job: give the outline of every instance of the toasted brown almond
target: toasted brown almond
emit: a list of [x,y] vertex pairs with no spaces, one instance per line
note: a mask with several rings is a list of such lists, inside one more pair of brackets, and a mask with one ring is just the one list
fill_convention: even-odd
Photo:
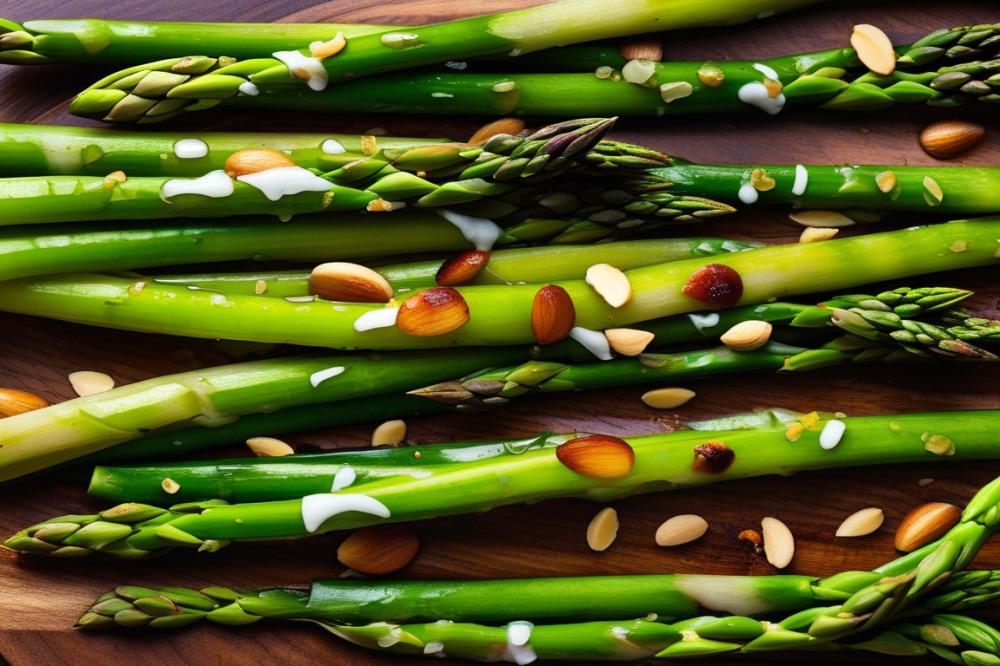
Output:
[[881,508],[869,507],[858,511],[846,518],[837,529],[835,536],[840,537],[855,537],[864,536],[872,533],[879,529],[884,521],[884,514]]
[[593,551],[604,552],[616,539],[619,525],[616,509],[608,507],[597,513],[588,525],[586,536],[588,545]]
[[831,239],[839,233],[839,229],[826,227],[807,227],[801,232],[799,240],[800,243],[808,243],[819,242]]
[[758,349],[766,344],[769,340],[773,330],[772,324],[768,322],[759,320],[748,320],[736,324],[723,334],[719,340],[728,347],[740,351],[749,351]]
[[556,448],[556,455],[560,462],[572,471],[591,478],[606,479],[620,478],[628,474],[634,465],[635,456],[632,447],[622,439],[606,435],[590,435],[569,440]]
[[694,460],[691,467],[695,472],[713,474],[719,474],[725,472],[731,466],[735,459],[735,452],[726,444],[718,440],[709,440],[694,447]]
[[895,70],[896,62],[896,55],[891,41],[881,29],[869,24],[859,24],[854,27],[850,40],[851,45],[854,49],[862,63],[871,71],[879,75],[887,76]]
[[347,40],[343,32],[338,32],[332,39],[325,41],[317,41],[310,44],[309,49],[312,56],[320,60],[334,56],[345,48],[347,44]]
[[648,406],[657,409],[672,409],[681,406],[685,404],[695,397],[695,392],[688,389],[676,387],[669,387],[648,391],[641,396],[641,400]]
[[742,278],[736,270],[727,265],[716,263],[709,263],[695,270],[688,279],[682,289],[684,295],[707,304],[714,308],[730,307],[734,305],[741,299],[743,292]]
[[478,146],[483,144],[490,139],[495,136],[503,134],[510,135],[517,135],[525,129],[525,125],[524,121],[518,118],[504,117],[489,123],[481,127],[473,133],[467,143],[471,146]]
[[637,356],[643,352],[647,346],[651,343],[655,336],[654,334],[644,330],[624,328],[605,329],[604,333],[611,348],[620,354],[631,357]]
[[771,565],[779,569],[787,567],[794,555],[795,548],[793,535],[787,526],[778,519],[771,517],[766,517],[761,521],[765,555]]
[[854,220],[839,211],[823,210],[803,210],[789,213],[789,218],[798,223],[806,227],[838,228],[848,226],[855,224]]
[[420,540],[413,528],[404,524],[385,524],[360,528],[345,539],[338,548],[337,557],[340,562],[351,569],[369,575],[383,575],[393,573],[406,567],[418,554],[420,547]]
[[945,159],[955,157],[972,148],[984,138],[986,131],[985,127],[979,123],[963,120],[954,119],[935,122],[927,126],[920,134],[920,144],[927,153],[936,158]]
[[489,260],[490,253],[485,251],[469,250],[445,260],[437,272],[436,281],[439,286],[456,286],[469,283],[484,269]]
[[692,514],[684,514],[672,517],[660,525],[655,534],[655,542],[660,546],[667,547],[680,545],[692,542],[702,537],[708,529],[708,523],[700,516]]
[[105,373],[90,371],[78,371],[69,374],[68,379],[75,392],[81,396],[85,396],[103,392],[114,388],[115,384],[115,380]]
[[535,294],[532,305],[531,320],[532,329],[537,342],[542,345],[552,344],[565,338],[573,327],[575,322],[575,309],[571,298],[564,288],[557,285],[546,285],[539,289]]
[[161,481],[161,489],[165,492],[172,495],[177,493],[180,489],[180,485],[176,481],[171,478],[167,477]]
[[628,277],[619,269],[608,264],[596,264],[587,269],[584,280],[613,308],[619,308],[628,303],[632,297],[632,289]]
[[271,437],[254,437],[246,440],[246,444],[257,457],[281,457],[294,454],[294,449],[282,440]]
[[939,538],[959,521],[962,511],[955,505],[939,502],[933,502],[920,505],[909,512],[900,523],[895,535],[895,549],[905,552],[910,552]]
[[29,392],[16,389],[6,388],[0,388],[0,417],[7,417],[31,411],[49,406],[48,401],[41,397]]
[[310,294],[317,295],[325,299],[338,301],[384,303],[388,302],[393,296],[392,288],[386,279],[374,270],[361,265],[347,262],[330,262],[316,266],[310,274],[308,285]]
[[297,165],[288,155],[272,149],[244,149],[231,154],[227,159],[224,166],[225,171],[232,179],[274,168],[288,167]]
[[657,62],[661,61],[663,56],[662,43],[660,38],[649,38],[632,40],[620,45],[619,50],[622,57],[626,60],[647,60]]
[[455,331],[469,320],[469,306],[458,291],[450,287],[435,287],[421,292],[409,298],[401,305],[396,318],[396,325],[401,331],[410,335],[424,337],[442,335]]
[[407,429],[405,421],[396,419],[384,422],[375,428],[372,435],[372,446],[397,446],[405,440]]
[[762,543],[762,537],[758,531],[751,529],[747,529],[741,531],[738,535],[738,539],[751,544],[756,547],[759,547]]

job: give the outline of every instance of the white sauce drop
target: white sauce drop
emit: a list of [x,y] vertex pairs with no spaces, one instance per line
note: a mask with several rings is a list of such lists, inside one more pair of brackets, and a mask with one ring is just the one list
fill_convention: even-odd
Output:
[[425,644],[423,650],[423,654],[428,655],[436,655],[443,654],[444,644],[440,642],[433,641]]
[[234,190],[233,180],[222,170],[214,170],[203,176],[193,179],[182,179],[178,178],[168,180],[162,185],[160,193],[164,199],[186,194],[195,194],[213,198],[223,198],[232,194]]
[[776,81],[780,81],[779,76],[775,70],[769,66],[759,63],[753,64],[753,68],[760,72],[769,78]]
[[611,627],[611,632],[614,636],[620,640],[624,640],[627,639],[629,632],[625,627],[617,626]]
[[478,251],[491,251],[496,241],[502,233],[502,229],[492,221],[488,219],[461,214],[447,209],[435,210],[439,215],[458,228],[467,240],[474,245]]
[[178,158],[185,159],[194,159],[204,157],[208,154],[209,148],[205,141],[195,138],[182,139],[175,142],[173,147],[174,153]]
[[333,186],[330,182],[299,166],[273,168],[237,177],[238,180],[260,190],[269,201],[277,201],[285,196],[297,194],[303,192],[321,192],[330,190]]
[[691,322],[699,332],[704,333],[705,329],[718,325],[720,321],[720,315],[717,313],[695,314],[689,314],[688,317]]
[[820,434],[819,440],[821,448],[825,450],[830,450],[836,447],[840,442],[846,430],[846,424],[842,421],[834,419],[826,423]]
[[356,472],[351,466],[345,465],[335,474],[331,488],[331,492],[337,492],[352,485],[356,479]]
[[785,95],[782,93],[772,98],[766,88],[762,83],[752,82],[742,86],[738,92],[738,96],[741,102],[754,106],[764,111],[770,115],[777,115],[783,108],[786,101]]
[[322,493],[305,496],[301,501],[301,516],[306,530],[311,533],[316,531],[325,522],[332,517],[347,512],[358,512],[377,516],[381,518],[388,518],[391,514],[388,508],[382,503],[376,499],[364,494],[344,494]]
[[757,191],[749,181],[741,185],[738,193],[738,197],[742,203],[749,205],[756,203],[759,197],[759,195]]
[[337,366],[314,372],[310,377],[310,383],[315,388],[319,386],[319,384],[329,379],[337,376],[341,374],[345,371],[345,367]]
[[806,167],[798,163],[795,167],[795,176],[792,189],[792,193],[797,196],[801,196],[806,192],[808,185],[809,175]]
[[537,655],[529,644],[533,627],[532,623],[524,621],[516,621],[507,624],[507,641],[506,658],[520,666],[524,666],[537,660]]
[[321,145],[321,151],[325,154],[331,154],[333,155],[346,153],[346,149],[341,142],[331,138],[324,141]]
[[291,75],[298,77],[293,73],[297,70],[306,75],[306,82],[309,88],[314,91],[323,91],[329,83],[329,76],[321,61],[316,58],[305,55],[298,51],[279,51],[271,55],[286,65]]
[[397,316],[399,309],[398,307],[387,307],[366,312],[356,319],[353,326],[355,331],[359,332],[363,332],[374,329],[390,327],[395,326]]
[[578,326],[574,326],[570,331],[569,336],[575,340],[596,356],[600,360],[607,361],[613,358],[611,351],[609,342],[603,332],[593,330]]
[[260,92],[258,87],[253,82],[247,81],[240,84],[238,88],[239,92],[249,96],[258,96]]

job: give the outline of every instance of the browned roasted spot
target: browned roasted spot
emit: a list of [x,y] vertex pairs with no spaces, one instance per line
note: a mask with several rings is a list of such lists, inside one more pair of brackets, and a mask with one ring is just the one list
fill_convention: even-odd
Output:
[[715,474],[723,473],[731,466],[735,458],[734,452],[725,444],[716,440],[710,440],[695,447],[694,451],[695,455],[692,467],[697,472]]

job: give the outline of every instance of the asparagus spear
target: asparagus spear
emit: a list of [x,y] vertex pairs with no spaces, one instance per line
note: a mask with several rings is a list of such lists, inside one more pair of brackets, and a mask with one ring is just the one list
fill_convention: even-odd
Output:
[[[423,466],[421,477],[395,476],[366,482],[353,489],[319,493],[295,499],[238,504],[215,500],[182,503],[166,509],[138,503],[124,503],[96,515],[57,517],[22,530],[4,542],[11,550],[70,557],[98,551],[114,557],[143,558],[178,546],[213,551],[233,541],[303,537],[317,533],[383,523],[416,520],[475,511],[533,500],[572,496],[604,500],[666,487],[682,487],[769,473],[855,465],[940,460],[941,456],[928,450],[925,440],[950,443],[951,459],[984,459],[996,456],[994,434],[1000,411],[825,419],[816,414],[803,417],[798,428],[787,425],[715,432],[668,434],[629,438],[634,464],[624,477],[598,478],[575,472],[560,461],[557,448],[536,448],[517,455],[482,460]],[[698,462],[708,455],[710,463]]]

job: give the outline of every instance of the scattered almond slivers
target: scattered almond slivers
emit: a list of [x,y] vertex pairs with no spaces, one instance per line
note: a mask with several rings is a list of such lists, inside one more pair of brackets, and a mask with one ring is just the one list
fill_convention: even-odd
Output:
[[167,477],[161,481],[161,489],[168,494],[172,495],[177,493],[180,489],[180,485],[176,481],[171,478]]
[[420,547],[420,540],[413,528],[408,525],[398,524],[386,524],[360,528],[347,537],[337,549],[337,559],[351,570],[370,575],[383,575],[393,573],[406,567],[418,554]]
[[368,303],[386,303],[393,297],[392,287],[382,275],[371,269],[361,265],[348,262],[329,262],[316,266],[311,272],[308,283],[309,293],[328,300]]
[[648,406],[655,409],[672,409],[681,406],[685,404],[695,397],[695,392],[688,389],[676,387],[669,387],[648,391],[642,395],[641,400]]
[[325,41],[315,41],[309,44],[309,48],[311,55],[317,59],[322,60],[334,56],[345,48],[347,44],[347,40],[343,32],[338,32],[332,39]]
[[910,552],[940,537],[958,522],[961,516],[961,510],[955,505],[939,502],[933,502],[920,505],[909,512],[900,523],[895,535],[895,549],[905,552]]
[[790,213],[789,218],[798,223],[806,227],[837,228],[850,226],[855,224],[854,220],[839,211],[823,210],[804,210]]
[[949,438],[945,436],[927,433],[921,435],[925,450],[939,456],[953,456],[955,452],[955,446],[953,441]]
[[801,232],[799,240],[800,243],[808,243],[819,242],[831,239],[839,233],[839,229],[826,227],[807,227]]
[[69,374],[68,379],[75,392],[80,396],[87,396],[106,391],[115,387],[115,380],[105,373],[90,371],[78,371]]
[[764,517],[761,522],[764,547],[766,558],[771,565],[779,569],[787,567],[794,555],[795,548],[793,535],[787,526],[778,519],[771,517]]
[[0,388],[0,417],[7,417],[32,411],[49,406],[49,402],[43,398],[32,393],[16,389],[4,388]]
[[587,269],[584,280],[613,308],[620,308],[629,302],[632,297],[632,289],[628,277],[619,269],[608,264],[596,264]]
[[850,42],[862,63],[872,72],[884,76],[892,74],[896,66],[896,55],[891,41],[883,31],[875,26],[868,24],[859,24],[854,27]]
[[983,125],[970,121],[953,119],[935,122],[927,126],[920,134],[920,144],[925,151],[932,156],[941,159],[956,157],[970,149],[981,141],[987,132]]
[[246,440],[246,444],[257,457],[281,457],[294,454],[294,449],[289,445],[283,441],[272,437],[254,437]]
[[400,306],[396,319],[397,328],[407,334],[420,337],[427,337],[447,334],[456,330],[465,324],[469,319],[469,306],[458,291],[450,287],[435,287],[421,292],[409,298]]
[[894,191],[897,185],[897,176],[893,171],[888,170],[879,173],[875,179],[876,185],[881,192],[888,194]]
[[924,198],[926,203],[931,207],[939,205],[943,202],[944,194],[942,189],[935,179],[928,176],[923,179],[922,183],[924,188]]
[[376,427],[372,435],[371,446],[398,446],[405,440],[407,429],[405,421],[401,420],[391,420],[383,423]]
[[872,533],[879,529],[884,521],[884,513],[880,508],[870,507],[858,511],[846,518],[837,529],[835,537],[858,537],[867,535]]
[[772,324],[768,322],[759,320],[748,320],[736,324],[723,334],[720,339],[723,344],[732,349],[739,351],[752,351],[765,345],[769,340],[773,330]]
[[655,540],[658,546],[668,547],[686,544],[701,538],[706,532],[709,524],[700,516],[692,514],[684,514],[672,517],[660,525],[655,534]]
[[547,285],[540,288],[535,294],[532,305],[531,322],[533,333],[538,344],[545,345],[557,342],[567,337],[575,324],[575,308],[569,295],[564,288],[557,285]]
[[588,545],[593,551],[604,552],[616,540],[619,524],[617,513],[613,508],[607,507],[597,513],[588,525],[586,536]]
[[239,177],[275,168],[296,166],[295,162],[287,154],[271,149],[257,148],[259,149],[245,149],[237,151],[230,155],[225,162],[224,169],[227,175],[234,179]]
[[504,117],[489,123],[476,130],[467,142],[469,146],[480,146],[495,136],[500,135],[517,135],[525,129],[525,125],[524,121],[518,118]]
[[654,334],[644,330],[624,328],[605,329],[604,333],[611,348],[618,353],[624,356],[634,357],[640,355],[652,341],[655,337]]
[[619,438],[607,435],[590,435],[569,440],[555,448],[556,457],[565,466],[574,472],[591,478],[604,479],[612,479],[624,477],[630,472],[634,464],[635,458],[633,449],[627,442]]

